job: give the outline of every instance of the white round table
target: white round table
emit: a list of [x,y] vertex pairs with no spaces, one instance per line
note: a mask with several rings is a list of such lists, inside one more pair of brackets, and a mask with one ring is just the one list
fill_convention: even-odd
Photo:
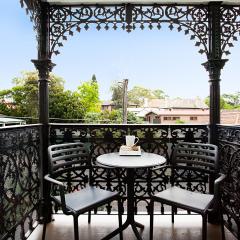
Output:
[[148,153],[142,152],[141,156],[134,156],[130,155],[126,156],[121,156],[116,152],[114,153],[110,153],[101,155],[95,160],[101,165],[109,167],[121,168],[125,168],[127,171],[127,176],[126,180],[127,188],[127,218],[124,224],[102,239],[103,240],[111,239],[125,229],[130,225],[131,225],[137,239],[142,240],[142,238],[137,229],[137,227],[144,228],[144,226],[134,220],[134,173],[135,169],[140,168],[146,168],[158,166],[163,164],[167,161],[164,157],[153,153]]
[[166,159],[162,156],[152,153],[148,153],[144,152],[139,156],[128,155],[126,156],[122,156],[115,152],[116,153],[110,153],[101,155],[96,158],[97,162],[103,165],[112,167],[123,168],[142,168],[153,167],[159,165],[161,165],[166,162]]

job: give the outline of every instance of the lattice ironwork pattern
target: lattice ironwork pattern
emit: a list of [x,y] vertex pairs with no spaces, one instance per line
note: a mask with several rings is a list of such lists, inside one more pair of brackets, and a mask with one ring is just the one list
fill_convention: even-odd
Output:
[[34,228],[34,223],[38,217],[37,210],[40,199],[39,176],[39,136],[40,126],[25,126],[27,127],[10,128],[0,129],[0,210],[1,214],[0,221],[0,239],[26,239],[25,234],[29,231],[31,232]]
[[221,7],[221,15],[220,13],[221,19],[221,38],[222,52],[227,55],[230,54],[229,48],[234,47],[233,42],[238,40],[237,34],[240,35],[240,8],[239,6],[233,7],[223,6],[225,7]]
[[[63,124],[51,124],[50,129],[50,140],[51,144],[79,141],[84,142],[91,152],[91,156],[93,167],[92,172],[93,184],[104,189],[119,191],[123,197],[123,202],[126,197],[126,172],[120,169],[116,170],[95,166],[97,156],[106,153],[119,151],[119,147],[124,143],[126,134],[133,134],[139,137],[139,144],[144,151],[160,154],[166,157],[169,164],[172,148],[179,141],[203,142],[208,142],[208,127],[205,125],[192,126],[184,125],[185,126],[177,125],[168,126],[162,125],[87,125],[73,124],[69,125]],[[149,196],[166,188],[170,181],[170,172],[168,167],[161,167],[160,168],[144,169],[139,169],[136,171],[135,188],[135,210],[136,212],[148,210]],[[203,181],[205,185],[205,179],[200,179],[200,176],[196,181],[202,186],[199,182]],[[108,213],[111,209],[111,206],[108,206]],[[161,209],[162,213],[164,210],[162,207]],[[70,177],[68,181],[72,181]]]
[[63,6],[50,6],[50,37],[51,53],[59,54],[58,47],[62,47],[64,41],[74,34],[74,31],[88,30],[93,24],[99,30],[122,29],[129,32],[138,28],[143,29],[147,27],[151,30],[154,28],[160,30],[164,23],[168,24],[170,30],[176,29],[178,32],[183,31],[187,35],[189,34],[191,40],[195,40],[195,45],[200,47],[199,52],[208,54],[208,6],[174,6],[154,4],[149,6],[141,5],[123,4],[125,5],[86,5],[62,7]]
[[236,237],[240,238],[240,127],[234,126],[231,127],[227,126],[218,126],[218,140],[220,151],[220,156],[221,166],[222,172],[226,174],[227,178],[224,184],[223,191],[223,196],[224,216],[226,224],[231,231]]
[[[163,24],[167,24],[170,30],[176,29],[178,31],[190,36],[190,40],[194,40],[196,46],[200,48],[199,52],[208,56],[209,44],[209,7],[200,5],[164,5],[160,4],[146,5],[124,4],[122,5],[90,5],[68,6],[50,6],[50,55],[60,53],[58,48],[63,46],[64,41],[68,39],[69,36],[73,36],[75,31],[88,30],[93,24],[97,30],[114,30],[121,29],[130,32],[138,28],[143,30],[147,28],[151,30],[156,29],[160,30]],[[237,36],[240,32],[240,6],[219,5],[220,9],[221,39],[221,50],[223,54],[230,54],[229,48],[233,47],[233,42],[237,40]],[[35,30],[39,31],[40,27],[40,13],[41,15],[40,1],[34,0],[20,0],[21,6],[25,7],[27,14],[30,13],[30,19],[33,21]]]

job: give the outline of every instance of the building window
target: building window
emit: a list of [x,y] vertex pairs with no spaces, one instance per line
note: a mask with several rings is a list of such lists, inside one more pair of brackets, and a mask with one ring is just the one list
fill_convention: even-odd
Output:
[[193,116],[191,117],[190,118],[191,121],[196,121],[197,119],[197,117],[195,116]]
[[172,120],[180,120],[180,117],[173,117]]
[[170,117],[165,117],[162,119],[167,120],[172,120],[172,118]]

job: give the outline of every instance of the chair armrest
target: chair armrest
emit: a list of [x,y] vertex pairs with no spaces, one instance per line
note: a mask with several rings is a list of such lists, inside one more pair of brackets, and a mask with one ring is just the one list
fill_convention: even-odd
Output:
[[65,188],[65,187],[64,183],[61,182],[53,178],[51,178],[49,174],[47,175],[46,176],[45,174],[44,179],[54,184],[59,185],[59,187],[61,187]]
[[226,175],[221,173],[218,175],[220,175],[214,182],[214,198],[213,209],[217,209],[220,205],[221,197],[221,191],[220,186],[225,179],[226,179]]
[[226,179],[226,175],[221,173],[218,175],[220,175],[214,182],[214,196],[218,196],[220,193],[220,186],[222,182]]
[[60,195],[61,202],[62,208],[63,211],[67,211],[66,207],[65,194],[64,189],[65,191],[65,184],[53,178],[51,178],[49,174],[47,175],[46,176],[45,174],[44,179],[47,181],[58,186],[59,187]]

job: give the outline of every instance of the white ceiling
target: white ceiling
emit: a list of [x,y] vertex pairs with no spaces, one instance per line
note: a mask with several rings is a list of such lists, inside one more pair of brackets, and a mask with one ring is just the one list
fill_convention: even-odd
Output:
[[[172,3],[183,4],[206,4],[210,2],[211,1],[207,0],[201,0],[203,1],[197,0],[151,0],[105,0],[41,0],[44,2],[48,2],[51,4],[68,5],[87,4],[117,4],[126,3],[145,4],[151,4],[155,3],[162,4],[168,4]],[[240,0],[223,0],[222,2],[223,4],[236,5],[240,5]],[[212,0],[211,2],[219,2],[219,0]]]

